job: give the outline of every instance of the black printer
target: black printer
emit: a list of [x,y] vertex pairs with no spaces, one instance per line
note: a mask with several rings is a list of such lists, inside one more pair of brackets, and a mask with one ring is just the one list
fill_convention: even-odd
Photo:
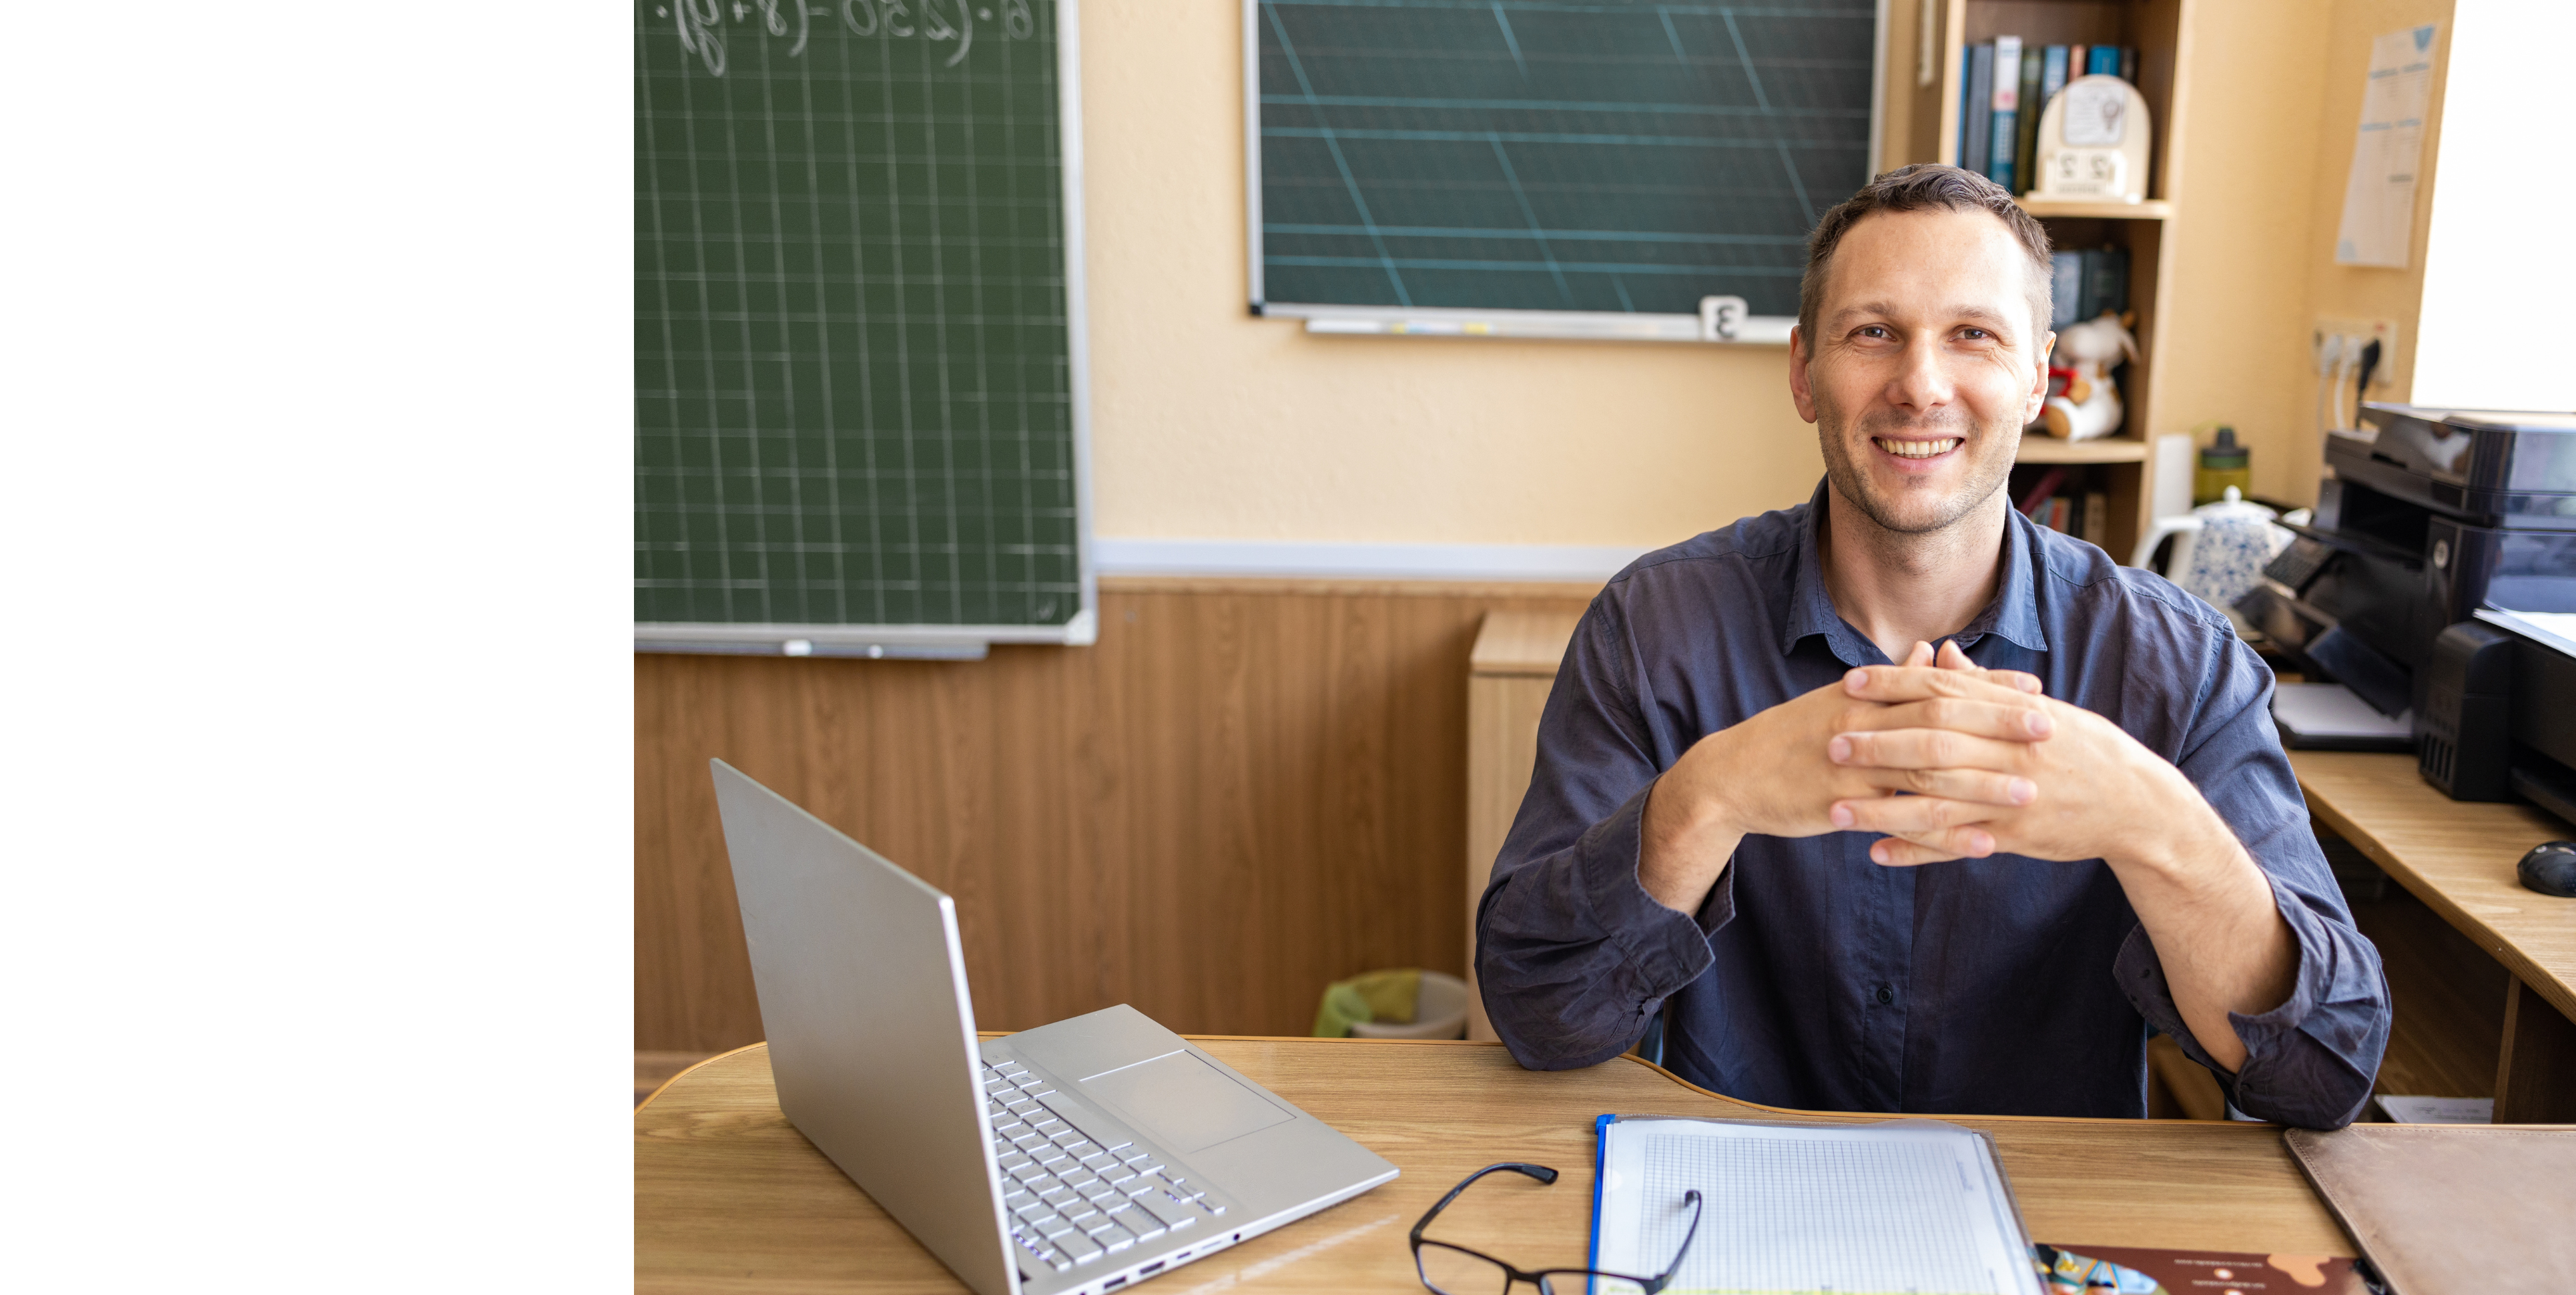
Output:
[[[2330,433],[2317,508],[2236,609],[2307,672],[2342,683],[2387,715],[2415,709],[2419,737],[2425,732],[2429,673],[2455,669],[2457,644],[2435,647],[2446,631],[2489,606],[2536,613],[2576,613],[2576,414],[2445,410],[2366,402],[2360,429]],[[2445,678],[2428,699],[2445,705],[2457,694],[2459,681]],[[2545,717],[2576,730],[2576,713]]]

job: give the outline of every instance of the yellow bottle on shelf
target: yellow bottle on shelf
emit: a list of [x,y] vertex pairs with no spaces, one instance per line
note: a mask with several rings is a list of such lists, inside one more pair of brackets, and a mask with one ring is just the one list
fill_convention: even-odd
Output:
[[2233,427],[2222,425],[2217,428],[2214,443],[2200,450],[2194,475],[2192,501],[2195,506],[2218,502],[2230,485],[2236,487],[2241,496],[2251,496],[2250,448],[2237,443]]

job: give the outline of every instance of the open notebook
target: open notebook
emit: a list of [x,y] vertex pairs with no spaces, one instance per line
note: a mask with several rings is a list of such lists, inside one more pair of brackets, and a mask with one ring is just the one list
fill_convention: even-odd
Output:
[[1780,1295],[1826,1291],[1836,1295],[2040,1295],[2029,1240],[1991,1142],[1984,1134],[1935,1120],[1900,1120],[1854,1127],[1608,1116],[1600,1117],[1592,1268],[1647,1276],[1661,1271],[1679,1247],[1690,1216],[1683,1196],[1696,1187],[1706,1200],[1699,1234],[1667,1291],[1672,1295]]

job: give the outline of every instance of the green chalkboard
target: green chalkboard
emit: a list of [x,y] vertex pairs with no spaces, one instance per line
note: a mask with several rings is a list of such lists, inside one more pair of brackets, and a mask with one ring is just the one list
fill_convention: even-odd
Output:
[[1867,181],[1872,136],[1878,0],[1743,4],[1597,0],[1244,0],[1257,166],[1253,305],[1273,313],[1299,313],[1298,304],[1691,315],[1704,295],[1742,296],[1755,316],[1794,316],[1806,236],[1820,214]]
[[1084,426],[1078,228],[1068,228],[1068,89],[1054,0],[637,0],[634,35],[635,282],[634,571],[638,645],[777,651],[781,642],[902,641],[904,629],[977,640],[1085,641],[1091,595],[1084,530]]

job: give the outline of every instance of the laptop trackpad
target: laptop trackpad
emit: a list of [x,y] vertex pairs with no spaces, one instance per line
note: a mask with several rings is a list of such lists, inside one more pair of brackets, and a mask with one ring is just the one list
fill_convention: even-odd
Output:
[[1082,1080],[1076,1085],[1084,1094],[1113,1108],[1117,1114],[1176,1154],[1187,1154],[1294,1118],[1291,1114],[1188,1051],[1179,1051]]

